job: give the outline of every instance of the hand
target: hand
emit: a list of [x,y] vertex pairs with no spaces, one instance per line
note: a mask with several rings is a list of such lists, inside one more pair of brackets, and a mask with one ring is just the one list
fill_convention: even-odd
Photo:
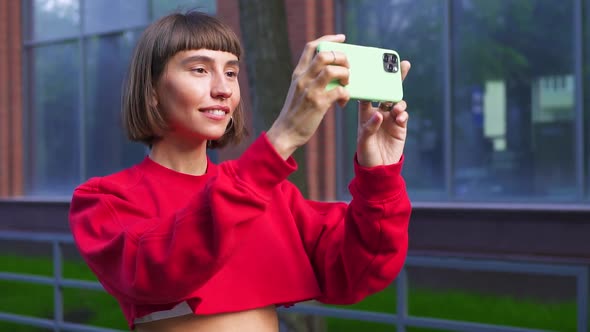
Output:
[[316,49],[320,41],[344,42],[345,35],[327,35],[306,44],[298,64],[293,72],[292,81],[283,107],[277,119],[268,131],[267,136],[270,142],[281,156],[286,159],[299,147],[305,144],[314,134],[329,108],[337,101],[342,107],[347,103],[350,97],[347,91],[341,86],[326,91],[327,84],[334,80],[339,80],[341,84],[347,85],[349,77],[349,65],[345,54],[340,52],[321,52],[316,54]]
[[[390,103],[380,103],[379,107],[373,107],[371,103],[367,101],[359,101],[358,115],[357,161],[361,166],[368,167],[393,164],[399,162],[403,153],[407,132],[407,124],[409,116],[406,110],[407,106],[406,102],[402,100],[394,105]],[[402,80],[404,80],[411,66],[408,61],[401,61]]]

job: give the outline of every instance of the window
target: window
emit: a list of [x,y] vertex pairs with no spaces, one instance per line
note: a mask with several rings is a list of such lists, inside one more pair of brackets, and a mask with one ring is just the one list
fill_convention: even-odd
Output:
[[[344,23],[344,31],[347,36],[347,42],[370,46],[389,48],[397,50],[402,59],[406,59],[415,64],[404,86],[404,99],[408,101],[410,117],[409,130],[405,152],[405,159],[404,175],[414,196],[426,199],[438,199],[446,193],[445,180],[444,137],[445,133],[444,112],[444,86],[443,21],[444,1],[422,0],[408,0],[380,1],[367,0],[363,1],[346,1]],[[347,184],[352,177],[352,159],[356,146],[356,130],[357,122],[356,103],[350,103],[342,114],[343,126],[347,129],[341,131],[342,151],[345,159],[342,163],[346,179],[339,183]],[[347,192],[344,184],[339,191]]]
[[145,153],[144,145],[129,143],[123,133],[120,121],[120,108],[121,90],[131,53],[143,29],[152,21],[176,9],[196,8],[211,13],[216,12],[216,1],[174,0],[130,0],[126,1],[106,0],[28,0],[23,6],[25,32],[24,36],[25,58],[25,105],[28,115],[25,128],[27,173],[26,178],[27,196],[70,195],[75,186],[93,176],[105,175],[129,166],[139,161]]
[[[577,1],[443,0],[383,0],[379,1],[343,1],[343,29],[351,42],[397,49],[402,57],[412,61],[414,66],[404,85],[410,113],[410,131],[405,151],[406,161],[404,172],[413,201],[540,202],[580,202],[583,198],[583,155],[589,151],[583,148],[582,105],[583,98],[579,98],[581,75],[585,75],[586,125],[588,120],[589,81],[588,70],[583,73],[577,53],[584,46],[586,51],[585,69],[589,60],[588,29],[586,24],[586,39],[576,27],[575,13],[581,12]],[[354,151],[356,116],[354,109],[349,109],[342,118],[346,133],[341,141],[346,148],[343,156],[348,162]],[[342,172],[345,184],[352,176],[352,170],[346,167]],[[586,0],[586,19],[590,18],[590,1]],[[587,124],[586,140],[590,140]]]
[[460,200],[547,200],[551,201],[574,200],[576,196],[575,147],[575,72],[573,14],[573,1],[497,1],[474,0],[470,1],[454,1],[452,26],[453,32],[453,158],[454,162],[453,183],[453,195]]

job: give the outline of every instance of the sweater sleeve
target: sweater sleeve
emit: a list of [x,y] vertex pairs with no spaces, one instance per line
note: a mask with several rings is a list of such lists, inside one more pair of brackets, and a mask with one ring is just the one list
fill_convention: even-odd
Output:
[[291,160],[284,161],[274,150],[263,134],[237,160],[221,163],[218,174],[210,179],[204,188],[196,192],[188,204],[165,216],[160,217],[149,215],[137,204],[131,203],[127,188],[95,178],[77,188],[74,193],[69,214],[70,225],[76,244],[84,259],[106,289],[121,300],[138,304],[166,304],[181,301],[201,286],[221,268],[236,246],[237,242],[248,229],[249,222],[264,212],[271,197],[271,191],[295,169],[295,162]]
[[306,251],[311,261],[322,292],[319,302],[335,304],[349,304],[357,302],[369,295],[379,291],[390,285],[402,268],[406,257],[408,245],[408,227],[411,210],[411,205],[407,195],[404,181],[400,173],[403,162],[403,157],[398,164],[371,168],[363,168],[355,161],[355,177],[348,187],[353,197],[350,203],[320,202],[303,199],[298,190],[291,185],[291,208],[303,240]]

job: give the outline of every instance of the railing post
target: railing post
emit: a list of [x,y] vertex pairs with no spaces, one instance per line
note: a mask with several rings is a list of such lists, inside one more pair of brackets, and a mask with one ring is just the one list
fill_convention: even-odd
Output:
[[53,248],[53,263],[54,285],[54,320],[55,324],[54,331],[57,332],[61,332],[60,328],[64,321],[63,310],[62,278],[62,254],[60,241],[56,240],[52,242]]
[[396,313],[397,321],[396,323],[398,332],[406,332],[405,328],[406,320],[408,316],[408,308],[407,310],[408,302],[408,291],[407,272],[405,266],[400,272],[396,280],[396,293],[397,301]]
[[580,332],[584,332],[588,331],[588,326],[590,318],[589,298],[590,296],[590,288],[589,271],[590,267],[586,266],[582,270],[577,276],[577,292],[578,290],[577,299],[577,330]]

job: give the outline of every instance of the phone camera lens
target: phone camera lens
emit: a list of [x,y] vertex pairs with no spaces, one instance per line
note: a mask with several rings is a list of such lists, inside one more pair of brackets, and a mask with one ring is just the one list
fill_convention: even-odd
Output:
[[392,64],[388,64],[388,67],[387,68],[389,72],[393,72],[394,70],[394,66]]
[[383,61],[385,62],[389,62],[389,54],[384,54],[383,57]]

